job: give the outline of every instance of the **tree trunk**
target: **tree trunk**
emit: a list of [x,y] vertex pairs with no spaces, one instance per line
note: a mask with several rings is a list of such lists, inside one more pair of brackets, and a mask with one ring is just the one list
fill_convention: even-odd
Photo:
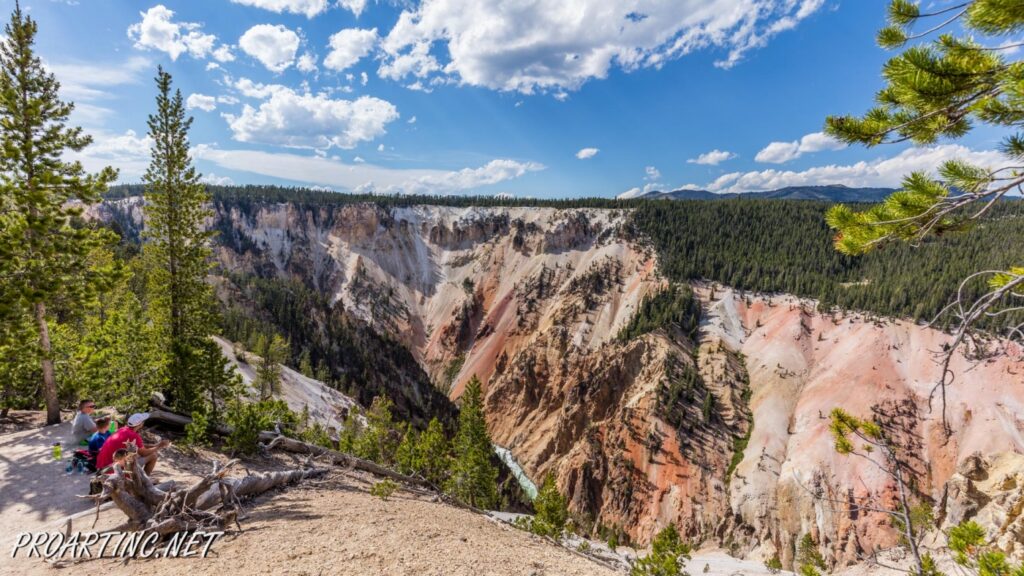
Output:
[[[325,474],[328,470],[324,468],[299,469],[252,474],[237,478],[225,478],[225,474],[237,460],[232,460],[222,467],[216,461],[212,472],[190,486],[166,491],[154,486],[134,454],[129,456],[125,469],[118,465],[113,466],[113,473],[104,477],[102,493],[91,497],[99,503],[108,497],[128,517],[130,529],[154,532],[163,537],[177,532],[204,529],[222,529],[236,521],[240,497],[259,495],[271,489]],[[218,510],[211,512],[207,510],[218,504],[223,504]]]
[[436,489],[431,483],[424,479],[401,474],[371,461],[359,458],[348,454],[314,445],[268,431],[260,432],[259,440],[265,444],[268,449],[278,448],[288,452],[310,455],[318,457],[326,456],[332,464],[351,467],[371,473],[375,475],[390,478],[410,485]]
[[52,350],[46,317],[45,303],[40,302],[35,305],[35,313],[39,334],[39,343],[41,355],[41,365],[43,381],[43,393],[47,414],[46,425],[60,424],[60,409],[52,359],[51,354]]

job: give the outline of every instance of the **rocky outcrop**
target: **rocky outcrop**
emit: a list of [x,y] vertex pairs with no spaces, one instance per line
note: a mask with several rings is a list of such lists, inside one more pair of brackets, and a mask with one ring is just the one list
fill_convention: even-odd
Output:
[[[1024,368],[1018,348],[977,363],[958,356],[952,367],[958,376],[947,397],[952,435],[943,432],[937,404],[928,401],[939,373],[934,354],[949,342],[946,334],[911,323],[838,312],[818,313],[815,303],[790,297],[742,294],[723,288],[701,290],[705,319],[696,339],[662,329],[625,342],[617,337],[644,299],[665,286],[650,250],[621,233],[627,213],[615,210],[523,208],[386,207],[364,204],[306,206],[252,202],[216,205],[217,258],[224,271],[292,279],[321,295],[344,314],[401,344],[444,393],[457,400],[467,379],[477,375],[484,383],[488,424],[497,444],[506,447],[535,482],[552,472],[576,514],[601,528],[618,530],[641,543],[670,521],[694,540],[710,540],[757,559],[778,554],[788,566],[797,542],[808,533],[832,564],[849,564],[871,549],[893,545],[897,538],[886,516],[854,512],[834,502],[866,495],[891,504],[893,487],[886,476],[866,462],[836,454],[828,429],[827,414],[836,407],[883,422],[914,467],[917,499],[934,505],[944,526],[965,518],[979,519],[1003,548],[1019,554],[1022,530],[1020,488],[1024,466]],[[137,206],[129,200],[119,221],[131,222]]]

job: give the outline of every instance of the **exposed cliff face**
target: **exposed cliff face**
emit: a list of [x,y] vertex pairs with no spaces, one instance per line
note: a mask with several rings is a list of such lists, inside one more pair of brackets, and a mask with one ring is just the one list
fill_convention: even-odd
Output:
[[[1008,551],[1021,551],[1019,484],[1024,440],[1024,367],[1019,350],[976,364],[958,358],[953,366],[958,375],[948,398],[953,435],[947,439],[941,430],[937,403],[929,409],[929,396],[939,373],[932,354],[947,342],[946,335],[910,323],[815,313],[813,304],[786,297],[742,297],[728,290],[702,291],[706,319],[697,339],[662,329],[627,342],[616,338],[644,297],[664,288],[653,253],[619,233],[627,215],[618,211],[520,208],[453,208],[422,206],[394,209],[363,205],[301,207],[293,204],[218,205],[213,225],[221,232],[217,256],[223,270],[295,280],[325,297],[343,315],[401,343],[441,390],[456,399],[474,374],[484,382],[488,424],[496,443],[509,448],[531,479],[554,473],[575,512],[642,542],[670,521],[693,538],[711,539],[754,556],[793,558],[794,542],[809,532],[836,563],[851,563],[861,551],[896,541],[887,519],[877,515],[849,515],[811,495],[817,488],[838,499],[869,494],[892,498],[886,477],[867,463],[835,454],[825,418],[834,407],[887,421],[919,472],[919,493],[935,502],[945,523],[976,515]],[[985,481],[968,469],[976,452],[992,471]],[[734,461],[734,450],[749,433],[747,448]]]
[[[839,506],[815,500],[809,491],[820,488],[834,499],[871,495],[892,500],[894,487],[881,471],[865,461],[835,453],[825,416],[836,406],[863,417],[875,416],[898,441],[903,454],[916,471],[920,496],[938,504],[940,516],[958,498],[942,500],[956,485],[954,471],[979,452],[997,460],[1024,453],[1024,366],[1019,349],[977,363],[958,356],[952,365],[958,380],[948,390],[948,414],[953,433],[948,439],[942,429],[939,400],[928,401],[940,372],[934,356],[949,340],[945,334],[903,321],[875,320],[848,314],[821,315],[811,312],[809,303],[786,297],[744,299],[730,292],[710,306],[715,328],[745,356],[753,393],[750,404],[754,424],[749,444],[730,486],[730,502],[738,524],[750,529],[748,544],[762,543],[766,554],[777,549],[784,560],[791,559],[795,537],[810,532],[841,564],[855,561],[857,553],[893,543],[895,535],[886,517],[876,514],[849,515]],[[990,522],[991,535],[1008,543],[1005,526]],[[1016,544],[1006,551],[1020,552],[1019,535]]]

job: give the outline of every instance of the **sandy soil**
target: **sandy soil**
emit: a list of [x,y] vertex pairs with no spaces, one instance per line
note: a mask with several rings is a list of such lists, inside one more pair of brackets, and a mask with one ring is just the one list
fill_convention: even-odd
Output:
[[[230,533],[213,545],[208,558],[174,558],[130,561],[127,566],[118,559],[85,560],[70,570],[107,574],[146,574],[152,576],[179,576],[183,574],[394,574],[438,575],[525,574],[603,575],[615,573],[557,546],[485,516],[430,501],[432,496],[400,491],[386,501],[367,493],[372,479],[337,471],[322,481],[306,483],[250,501],[247,518],[242,521],[243,533]],[[60,574],[62,566],[51,566],[37,559],[5,559],[8,574]],[[112,510],[104,516],[120,514]]]
[[[241,520],[242,532],[230,532],[212,546],[207,558],[118,559],[108,558],[48,563],[38,558],[10,557],[20,531],[64,532],[66,517],[80,513],[72,522],[72,531],[92,532],[92,504],[75,496],[87,493],[87,476],[66,475],[50,455],[50,445],[68,434],[67,424],[0,435],[0,527],[0,575],[109,574],[145,574],[149,576],[188,576],[237,574],[342,575],[577,575],[598,576],[622,573],[493,518],[440,503],[434,494],[401,489],[386,502],[368,492],[377,478],[336,468],[325,478],[274,491],[246,503],[247,516]],[[161,461],[155,480],[188,483],[210,467],[209,459],[227,460],[224,455],[209,451],[184,452],[172,446]],[[689,573],[722,576],[768,574],[760,563],[733,559],[721,551],[697,551],[687,566]],[[298,459],[282,456],[272,460],[247,460],[237,473],[298,465]],[[102,509],[94,530],[101,531],[116,529],[125,518],[117,509]],[[603,543],[591,542],[591,547],[604,548]]]

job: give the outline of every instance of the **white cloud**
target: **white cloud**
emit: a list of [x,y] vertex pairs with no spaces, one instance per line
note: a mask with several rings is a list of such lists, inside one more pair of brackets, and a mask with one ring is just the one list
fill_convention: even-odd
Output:
[[199,109],[208,112],[215,110],[217,105],[217,99],[213,96],[206,95],[198,93],[194,93],[189,95],[185,102],[188,109]]
[[495,159],[480,167],[450,171],[431,169],[402,169],[388,168],[360,162],[346,163],[334,158],[283,153],[274,153],[250,150],[226,150],[201,144],[193,150],[195,157],[229,170],[237,170],[307,184],[357,191],[417,194],[451,194],[471,191],[521,177],[529,173],[545,169],[542,164],[504,159]]
[[71,122],[78,125],[101,127],[115,114],[114,109],[96,102],[117,99],[119,91],[111,91],[110,88],[138,83],[142,77],[142,72],[150,68],[151,64],[147,57],[135,56],[118,63],[96,63],[76,61],[44,62],[44,66],[55,75],[60,83],[60,97],[74,103],[74,109],[71,116]]
[[638,187],[634,187],[618,195],[617,198],[622,199],[628,199],[637,197],[642,195],[645,193],[644,190]]
[[260,104],[258,109],[246,104],[240,115],[224,114],[235,139],[242,142],[271,144],[297,148],[324,149],[335,147],[349,149],[364,141],[371,141],[384,134],[386,125],[399,118],[397,108],[389,102],[373,97],[363,96],[354,100],[332,99],[324,94],[298,93],[284,86],[258,86],[252,93],[269,94],[269,98]]
[[229,105],[234,105],[239,103],[238,99],[232,96],[226,95],[221,95],[216,98],[217,103]]
[[219,176],[212,172],[204,175],[201,179],[201,181],[207,184],[224,186],[233,185],[234,183],[233,179],[227,176]]
[[239,40],[239,45],[243,51],[259,61],[269,70],[276,73],[281,73],[294,63],[296,54],[300,44],[300,38],[295,32],[282,25],[259,24],[252,27],[245,32]]
[[581,159],[588,159],[593,157],[598,154],[599,150],[598,148],[588,147],[579,150],[576,154],[576,158]]
[[229,45],[222,45],[212,52],[212,57],[219,62],[225,63],[234,61],[235,57]]
[[409,124],[414,124],[417,122],[417,118],[414,114],[407,122]]
[[317,60],[316,56],[308,52],[297,58],[296,67],[299,71],[306,73],[311,73],[317,71]]
[[144,12],[139,12],[143,20],[128,27],[127,33],[136,48],[157,50],[167,53],[174,61],[184,52],[197,59],[201,59],[218,52],[221,58],[230,57],[230,51],[220,52],[222,48],[215,48],[217,36],[201,32],[202,25],[198,23],[173,21],[174,12],[162,5],[157,5]]
[[754,157],[757,162],[772,163],[784,163],[797,158],[807,153],[829,150],[839,150],[845,148],[846,144],[841,142],[822,132],[806,134],[800,140],[789,142],[771,142]]
[[245,97],[262,99],[268,97],[277,90],[286,89],[283,86],[274,84],[266,84],[258,83],[243,77],[232,85]]
[[330,51],[324,60],[324,66],[331,70],[342,71],[352,66],[372,51],[379,39],[377,29],[361,29],[353,28],[339,31],[331,36],[329,42]]
[[366,72],[361,72],[360,77],[360,81],[362,86],[366,86],[368,83],[368,76]]
[[645,171],[646,177],[643,179],[652,181],[657,180],[661,178],[661,173],[656,167],[652,166],[646,166]]
[[378,145],[377,150],[379,152],[383,152],[385,151],[385,147],[383,143],[382,143]]
[[731,152],[714,149],[714,150],[701,154],[696,158],[692,158],[687,160],[688,163],[703,165],[709,165],[716,166],[722,162],[736,157],[736,155]]
[[366,7],[367,0],[338,0],[338,4],[344,8],[350,11],[358,17]]
[[[725,52],[716,65],[727,68],[737,63],[751,50],[764,46],[775,35],[796,25],[822,7],[824,0],[635,0],[631,2],[609,2],[605,0],[536,0],[514,3],[497,0],[431,0],[404,10],[383,43],[387,57],[380,69],[380,76],[397,79],[410,75],[421,77],[435,72],[448,81],[500,90],[525,92],[574,90],[589,80],[605,78],[613,66],[627,71],[659,66],[697,50],[710,48]],[[444,45],[436,53],[445,54],[446,61],[440,64],[429,50],[434,43]]]
[[152,142],[148,135],[138,136],[132,129],[122,133],[113,133],[103,130],[92,130],[93,143],[79,152],[68,152],[65,159],[81,161],[86,170],[95,173],[108,165],[120,170],[118,182],[138,182],[149,165]]
[[305,15],[308,18],[312,18],[327,10],[328,6],[327,0],[230,0],[234,3],[249,6],[260,8],[277,13],[289,12],[289,13]]
[[427,42],[418,42],[407,52],[400,54],[389,52],[389,58],[382,63],[378,70],[378,76],[394,80],[400,80],[410,75],[420,78],[441,70],[441,67],[434,56],[429,53],[431,43]]
[[723,175],[703,188],[713,192],[725,193],[773,190],[789,186],[828,185],[843,185],[853,187],[899,187],[904,176],[913,171],[922,171],[934,174],[936,168],[945,161],[956,158],[983,166],[999,166],[1007,159],[998,151],[976,151],[960,145],[947,145],[909,148],[892,157],[859,162],[848,165],[825,165],[801,171],[787,171],[771,169],[761,171],[735,172]]

